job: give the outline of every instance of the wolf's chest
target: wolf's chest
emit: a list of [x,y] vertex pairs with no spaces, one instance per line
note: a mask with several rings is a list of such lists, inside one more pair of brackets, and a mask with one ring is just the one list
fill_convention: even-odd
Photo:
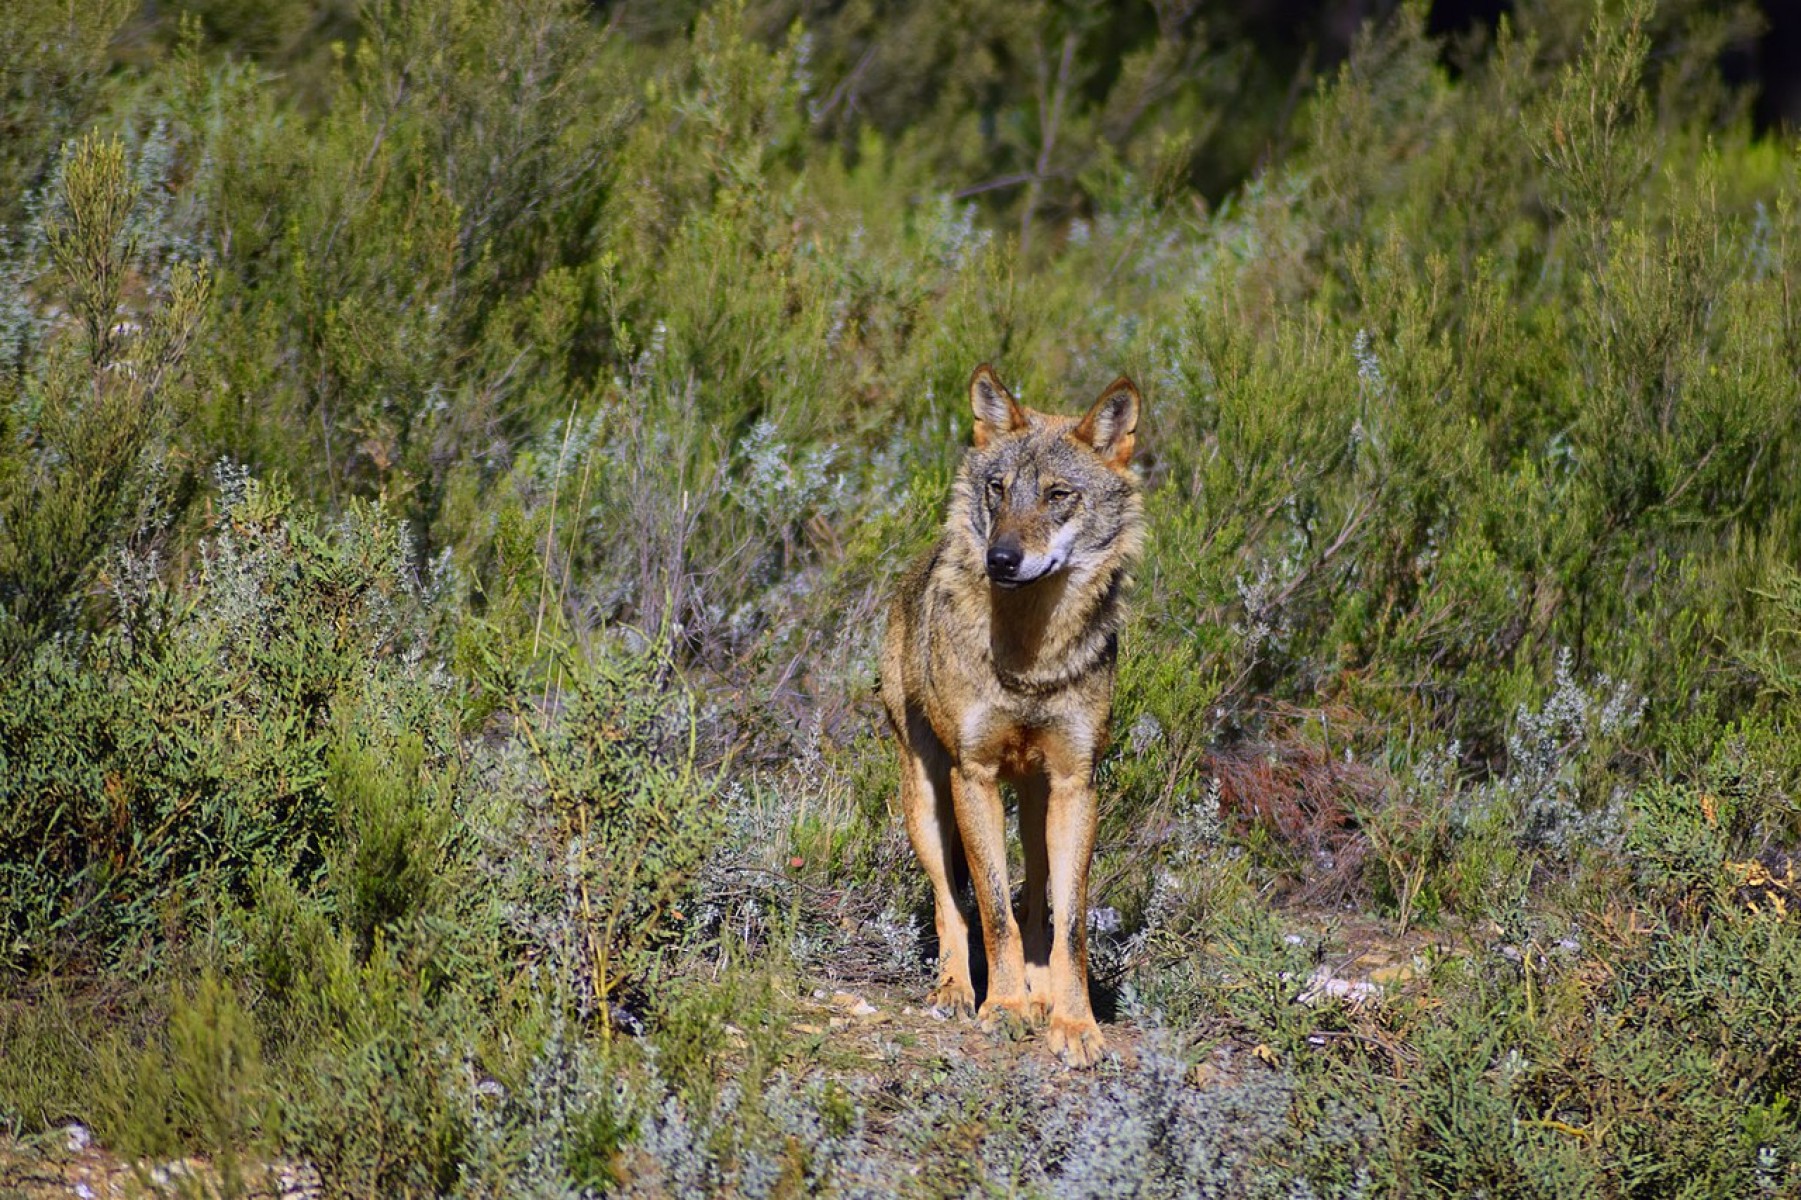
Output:
[[1042,771],[1079,770],[1092,760],[1104,724],[1104,712],[1098,714],[1089,706],[1058,703],[1037,698],[1024,702],[993,702],[973,704],[962,712],[955,734],[954,752],[960,761],[980,763],[992,767],[1003,777],[1015,778]]

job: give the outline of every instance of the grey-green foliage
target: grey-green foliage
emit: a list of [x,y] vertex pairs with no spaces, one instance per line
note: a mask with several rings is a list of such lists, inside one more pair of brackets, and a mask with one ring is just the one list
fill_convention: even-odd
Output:
[[491,434],[526,434],[549,412],[562,413],[579,332],[595,221],[622,102],[619,78],[599,68],[609,38],[579,4],[547,0],[528,5],[389,3],[364,5],[322,83],[322,111],[299,111],[250,64],[210,58],[198,27],[188,25],[146,106],[166,125],[173,160],[183,172],[183,230],[217,256],[221,333],[202,365],[206,392],[194,415],[193,441],[208,460],[222,452],[263,470],[307,463],[291,483],[309,497],[382,494],[409,517],[431,521],[449,493],[503,472],[510,454]]
[[[1375,1114],[1332,1099],[1298,1122],[1295,1079],[1259,1069],[1227,1084],[1200,1089],[1191,1082],[1191,1063],[1159,1041],[1131,1064],[1107,1067],[1100,1076],[1054,1076],[1032,1056],[998,1066],[963,1061],[926,1063],[894,1081],[886,1095],[867,1080],[795,1077],[786,1071],[726,1083],[706,1102],[668,1083],[656,1069],[622,1078],[597,1102],[611,1114],[624,1114],[637,1133],[617,1151],[615,1189],[622,1195],[700,1194],[727,1190],[749,1196],[816,1194],[852,1196],[1014,1193],[1060,1197],[1351,1196],[1374,1194],[1372,1175],[1362,1161],[1382,1134]],[[908,1120],[885,1133],[869,1119],[872,1108],[900,1105]],[[568,1144],[554,1122],[541,1127],[549,1145]]]
[[115,0],[72,6],[49,0],[21,0],[0,12],[0,44],[8,48],[0,60],[0,107],[7,115],[7,136],[0,148],[0,227],[10,226],[29,210],[30,196],[44,181],[58,148],[83,130],[100,105],[109,44],[133,11],[129,0]]
[[373,738],[355,727],[358,722],[379,722],[384,714],[342,706],[327,761],[326,794],[342,825],[341,839],[328,867],[340,921],[363,958],[372,951],[376,938],[411,926],[440,906],[440,891],[451,884],[444,871],[456,776],[442,761],[427,767],[425,739],[417,732],[379,730]]
[[1155,1050],[1146,1053],[1136,1068],[1094,1090],[1066,1145],[1059,1145],[1048,1194],[1073,1200],[1097,1200],[1101,1197],[1364,1196],[1374,1192],[1367,1169],[1356,1165],[1377,1133],[1372,1115],[1337,1106],[1325,1115],[1310,1146],[1296,1133],[1292,1120],[1292,1081],[1277,1075],[1255,1075],[1231,1087],[1212,1091],[1191,1086],[1189,1063]]
[[614,1156],[637,1125],[625,1080],[609,1073],[592,1045],[574,1034],[559,1014],[527,1065],[525,1076],[508,1086],[497,1081],[473,1082],[469,1092],[470,1123],[465,1162],[457,1186],[458,1196],[528,1196],[546,1199],[589,1195],[617,1184]]
[[[1650,632],[1743,619],[1742,591],[1797,534],[1783,464],[1794,452],[1786,304],[1774,287],[1790,221],[1776,196],[1762,210],[1729,201],[1735,176],[1759,178],[1755,150],[1701,152],[1675,165],[1693,135],[1639,102],[1652,40],[1672,31],[1646,17],[1596,21],[1580,54],[1562,65],[1533,59],[1544,47],[1516,33],[1455,88],[1436,70],[1416,12],[1371,35],[1314,105],[1315,134],[1294,174],[1300,202],[1275,205],[1247,192],[1242,211],[1207,231],[1210,266],[1172,343],[1173,396],[1156,411],[1169,492],[1152,500],[1170,535],[1153,541],[1146,579],[1169,627],[1198,632],[1234,622],[1246,636],[1221,650],[1224,679],[1239,689],[1312,694],[1344,679],[1370,707],[1387,711],[1383,688],[1417,689],[1470,757],[1499,762],[1507,717],[1551,675],[1562,647],[1648,695],[1652,723],[1696,681]],[[1537,144],[1580,135],[1663,167],[1598,166]],[[1477,188],[1462,172],[1468,162],[1517,164]],[[1568,203],[1545,212],[1536,199],[1571,173]],[[1417,142],[1419,152],[1386,160],[1359,147]],[[1531,122],[1490,121],[1486,114],[1527,106]],[[1640,572],[1633,564],[1680,560],[1682,573]]]
[[104,1086],[114,1092],[103,1100],[97,1124],[108,1142],[136,1155],[169,1156],[194,1140],[218,1148],[217,1185],[222,1195],[240,1195],[246,1184],[242,1153],[252,1146],[267,1152],[279,1132],[280,1110],[268,1080],[256,1023],[230,984],[206,972],[189,991],[178,989],[170,1001],[167,1025],[135,1059],[115,1044],[103,1048],[101,1058]]
[[[11,352],[19,356],[0,377],[0,621],[0,664],[14,665],[56,629],[76,628],[104,556],[126,540],[144,541],[170,521],[179,502],[182,468],[170,427],[190,393],[184,361],[209,305],[210,273],[198,262],[155,263],[142,254],[143,185],[121,140],[92,134],[68,145],[28,236],[6,254],[6,275],[17,286],[42,287],[66,308],[61,320],[23,314]],[[126,288],[133,283],[149,295],[126,303]]]
[[879,1196],[882,1180],[860,1159],[864,1134],[862,1112],[834,1103],[832,1084],[809,1086],[780,1074],[763,1080],[754,1091],[728,1083],[708,1108],[694,1112],[674,1094],[662,1094],[654,1074],[641,1104],[632,1173],[622,1181],[617,1193],[628,1197],[731,1192],[749,1197],[775,1197],[798,1189],[801,1194],[840,1193],[849,1196]]
[[[409,730],[414,761],[447,751],[445,686],[419,658],[420,602],[401,529],[373,510],[358,509],[333,526],[293,512],[286,494],[225,469],[220,525],[205,545],[192,579],[165,585],[149,563],[122,561],[118,622],[102,636],[42,643],[0,687],[0,805],[7,814],[0,846],[9,958],[18,963],[73,950],[111,954],[160,926],[168,908],[243,894],[252,875],[265,867],[306,876],[322,868],[345,823],[355,844],[366,845],[356,819],[393,820],[349,783],[340,737],[372,737],[372,730]],[[339,783],[330,782],[334,753],[340,760]],[[344,733],[350,713],[365,725]]]
[[482,676],[485,686],[498,692],[512,722],[514,742],[477,766],[513,801],[486,852],[497,857],[496,895],[504,901],[503,919],[525,952],[543,958],[561,994],[583,1015],[608,1027],[630,1009],[622,1006],[656,965],[661,950],[684,934],[682,909],[722,825],[713,797],[718,782],[697,755],[698,727],[691,700],[670,674],[673,665],[658,650],[603,643],[553,676],[554,705],[508,678],[505,666],[490,660]]

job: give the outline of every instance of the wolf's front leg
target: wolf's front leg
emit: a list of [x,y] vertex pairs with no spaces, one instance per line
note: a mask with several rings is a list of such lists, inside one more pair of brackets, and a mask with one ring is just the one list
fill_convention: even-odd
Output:
[[955,810],[980,915],[988,967],[987,995],[977,1014],[985,1030],[1017,1035],[1026,1029],[1025,967],[1019,928],[1012,912],[1006,849],[1004,812],[995,767],[965,762],[952,775]]
[[1091,1011],[1087,985],[1086,925],[1088,877],[1097,823],[1097,803],[1089,771],[1052,776],[1046,825],[1051,907],[1052,942],[1050,960],[1052,1002],[1048,1046],[1070,1066],[1086,1067],[1099,1061],[1105,1041]]

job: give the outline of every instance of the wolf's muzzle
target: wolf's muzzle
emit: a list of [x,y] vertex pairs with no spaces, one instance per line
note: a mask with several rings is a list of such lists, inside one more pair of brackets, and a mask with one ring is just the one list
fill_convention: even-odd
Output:
[[1010,584],[1020,582],[1015,576],[1023,560],[1023,550],[1016,544],[1003,541],[990,546],[986,555],[986,569],[991,580],[997,583]]

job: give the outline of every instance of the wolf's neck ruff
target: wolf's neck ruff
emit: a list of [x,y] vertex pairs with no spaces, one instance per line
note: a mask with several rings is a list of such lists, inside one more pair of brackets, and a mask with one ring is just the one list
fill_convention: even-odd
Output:
[[1122,590],[1127,577],[1123,563],[1107,568],[1108,576],[1099,588],[1074,586],[1067,571],[1017,590],[989,589],[989,662],[998,682],[1009,691],[1041,695],[1072,685],[1097,669],[1111,669],[1115,660],[1118,630],[1123,621]]

